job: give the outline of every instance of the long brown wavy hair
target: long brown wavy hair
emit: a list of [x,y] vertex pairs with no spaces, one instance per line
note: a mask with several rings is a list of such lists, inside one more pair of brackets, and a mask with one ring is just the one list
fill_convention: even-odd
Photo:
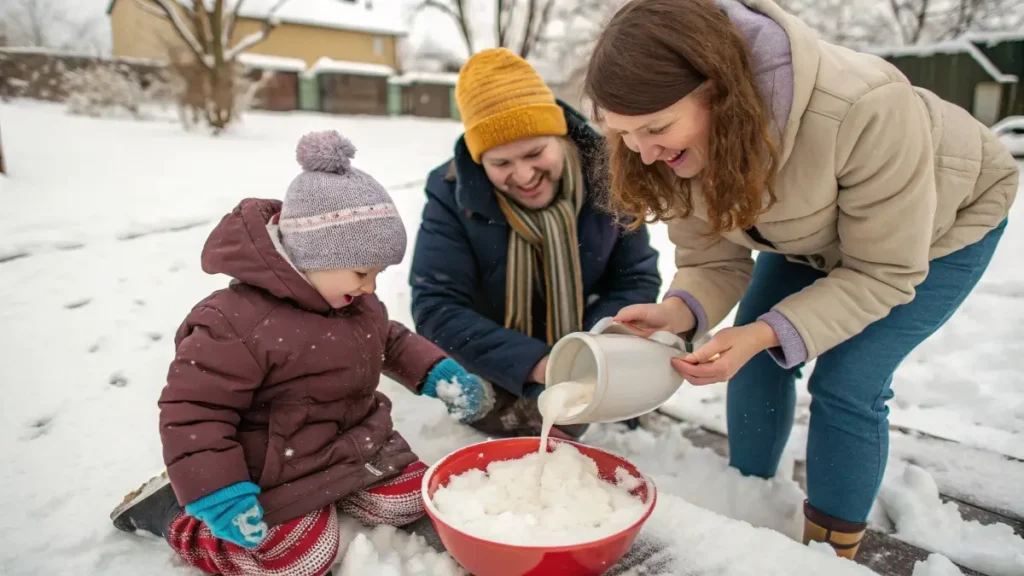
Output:
[[[778,157],[769,129],[769,103],[763,102],[757,90],[746,43],[726,15],[710,0],[632,0],[615,14],[598,38],[586,74],[584,90],[593,103],[595,119],[603,109],[620,115],[645,115],[664,110],[695,90],[694,97],[703,98],[711,111],[706,166],[697,177],[708,214],[711,234],[753,226],[761,214],[776,201],[774,186]],[[691,180],[679,178],[661,161],[649,166],[615,134],[607,135],[610,188],[607,195],[608,208],[630,227],[692,215]]]

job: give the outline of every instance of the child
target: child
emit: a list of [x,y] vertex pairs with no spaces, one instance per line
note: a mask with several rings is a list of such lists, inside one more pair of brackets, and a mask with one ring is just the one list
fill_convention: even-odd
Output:
[[160,429],[166,472],[134,492],[110,515],[118,529],[130,532],[142,530],[162,536],[191,565],[207,573],[321,575],[328,571],[338,552],[338,510],[368,524],[407,525],[424,515],[419,486],[426,467],[393,428],[388,397],[376,390],[382,372],[414,391],[435,397],[441,385],[450,412],[466,423],[480,419],[494,403],[491,385],[470,374],[431,343],[388,318],[384,305],[374,296],[376,277],[386,266],[401,263],[407,245],[405,228],[391,199],[378,181],[350,165],[356,148],[335,131],[308,134],[299,141],[297,158],[304,171],[292,181],[284,201],[247,199],[222,219],[207,241],[202,254],[203,271],[232,276],[231,287],[213,293],[194,308],[176,333],[176,351],[160,401]]

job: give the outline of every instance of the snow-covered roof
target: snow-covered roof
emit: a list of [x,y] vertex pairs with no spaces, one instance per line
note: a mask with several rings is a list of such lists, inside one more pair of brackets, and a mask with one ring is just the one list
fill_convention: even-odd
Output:
[[[408,31],[400,2],[384,0],[288,0],[273,13],[274,18],[279,22],[342,30],[347,30],[394,36],[405,36]],[[244,0],[239,16],[262,20],[267,18],[273,8],[279,4],[279,0]],[[235,5],[238,0],[225,0],[225,10]],[[110,15],[116,0],[110,0],[107,12]],[[191,5],[192,0],[176,0]]]
[[459,75],[455,73],[429,72],[408,72],[400,76],[396,76],[389,79],[389,83],[405,85],[419,83],[445,85],[455,85]]
[[1018,31],[1012,31],[1010,32],[972,32],[961,36],[961,39],[980,44],[984,44],[988,46],[993,46],[1003,42],[1020,41],[1024,41],[1024,32]]
[[306,68],[306,62],[302,59],[250,53],[242,53],[236,58],[240,63],[247,67],[252,68],[285,72],[303,72]]
[[378,64],[337,60],[334,60],[327,57],[322,57],[304,72],[305,75],[312,76],[321,73],[337,73],[370,76],[376,76],[389,77],[395,74],[395,70],[389,66]]
[[[384,1],[370,2],[366,0],[289,0],[273,14],[281,22],[388,35],[404,35],[409,32],[403,18],[400,3]],[[241,15],[252,18],[265,18],[272,8],[278,4],[279,0],[246,0],[241,9]]]
[[992,79],[1000,83],[1012,83],[1018,80],[1015,75],[1002,73],[982,52],[979,48],[970,42],[960,39],[930,44],[865,49],[866,52],[882,57],[925,57],[937,54],[950,54],[967,53],[981,66]]

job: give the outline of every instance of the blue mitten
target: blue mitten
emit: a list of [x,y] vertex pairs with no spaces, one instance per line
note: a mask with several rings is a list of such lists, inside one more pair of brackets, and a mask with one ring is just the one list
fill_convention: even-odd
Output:
[[254,548],[262,542],[268,531],[267,525],[262,521],[263,511],[256,498],[261,489],[251,482],[247,481],[224,487],[185,506],[186,513],[204,522],[215,537],[228,541],[245,548]]
[[429,373],[421,391],[423,395],[439,399],[447,405],[448,412],[461,422],[466,424],[474,422],[486,415],[494,406],[494,390],[490,383],[474,375],[470,374],[453,359],[445,359],[438,363]]

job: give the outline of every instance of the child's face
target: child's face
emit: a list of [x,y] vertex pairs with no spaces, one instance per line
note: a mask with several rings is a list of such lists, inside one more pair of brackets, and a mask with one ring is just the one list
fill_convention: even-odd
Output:
[[376,287],[376,276],[386,268],[384,266],[350,269],[316,270],[306,272],[307,279],[333,308],[342,308],[350,304],[356,297],[366,294],[374,294]]

